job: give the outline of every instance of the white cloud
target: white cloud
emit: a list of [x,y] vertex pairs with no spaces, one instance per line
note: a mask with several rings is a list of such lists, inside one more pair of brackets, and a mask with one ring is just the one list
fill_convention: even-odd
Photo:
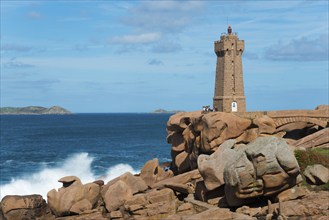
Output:
[[[200,22],[199,16],[204,12],[205,7],[205,3],[200,1],[170,1],[142,1],[135,4],[130,4],[126,10],[128,13],[121,17],[120,21],[124,25],[129,28],[132,33],[143,33],[141,34],[135,34],[113,37],[110,41],[111,43],[126,44],[141,44],[138,48],[134,45],[133,51],[139,50],[160,53],[169,53],[176,52],[182,49],[180,38],[181,33],[186,29],[190,27],[193,27]],[[125,45],[118,51],[122,52],[131,51],[130,45]],[[153,43],[150,47],[149,43]]]
[[204,4],[203,2],[195,1],[145,1],[135,6],[131,7],[130,14],[122,18],[123,24],[134,27],[138,30],[146,31],[155,30],[160,32],[173,33],[178,33],[193,23],[193,20],[197,21],[196,16],[203,12]]
[[153,32],[155,33],[146,33],[134,35],[126,35],[113,37],[110,41],[112,43],[127,44],[138,44],[142,43],[142,44],[155,42],[161,39],[161,34],[157,32]]
[[284,44],[280,42],[266,49],[265,54],[265,58],[272,60],[280,60],[303,61],[328,61],[328,35],[323,34],[314,39],[310,39],[306,37],[302,37],[301,39],[294,39],[289,42]]

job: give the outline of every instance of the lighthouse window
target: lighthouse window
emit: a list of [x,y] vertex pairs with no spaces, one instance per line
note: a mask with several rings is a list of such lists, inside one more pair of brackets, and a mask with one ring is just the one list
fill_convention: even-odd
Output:
[[232,112],[237,112],[237,102],[235,101],[233,101],[231,105],[231,108]]

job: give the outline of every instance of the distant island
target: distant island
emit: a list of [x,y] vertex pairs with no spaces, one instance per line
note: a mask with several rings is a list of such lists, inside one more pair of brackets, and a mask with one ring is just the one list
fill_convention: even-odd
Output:
[[15,114],[33,114],[37,115],[46,114],[61,114],[59,115],[66,114],[72,114],[71,112],[59,106],[55,106],[48,108],[37,106],[30,106],[26,107],[1,107],[0,110],[0,114],[10,115]]
[[183,112],[185,111],[177,110],[171,110],[167,111],[169,110],[159,109],[154,110],[152,113],[174,113]]

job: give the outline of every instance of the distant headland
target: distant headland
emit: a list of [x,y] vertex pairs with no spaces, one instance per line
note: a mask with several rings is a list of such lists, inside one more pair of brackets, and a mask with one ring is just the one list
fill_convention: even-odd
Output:
[[53,106],[49,108],[42,107],[38,106],[29,106],[27,107],[1,107],[0,110],[0,114],[7,115],[19,114],[22,115],[31,114],[35,115],[48,114],[61,114],[59,115],[66,114],[72,114],[71,112],[62,107],[58,106]]
[[157,109],[152,112],[153,113],[174,113],[183,112],[185,111],[177,110],[167,110],[163,109],[159,108],[161,109]]

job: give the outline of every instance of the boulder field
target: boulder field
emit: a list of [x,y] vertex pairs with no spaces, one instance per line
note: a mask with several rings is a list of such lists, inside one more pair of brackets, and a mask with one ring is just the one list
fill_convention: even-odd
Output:
[[[329,140],[324,135],[328,134],[328,126],[321,127],[307,123],[294,122],[278,127],[273,118],[267,115],[261,115],[252,119],[244,117],[231,113],[198,111],[178,113],[170,117],[167,126],[167,141],[171,146],[172,161],[169,167],[162,167],[156,158],[147,162],[138,175],[126,173],[106,183],[100,179],[90,183],[82,184],[79,178],[75,176],[67,176],[57,180],[64,185],[57,190],[53,189],[47,193],[47,202],[39,195],[29,195],[25,196],[7,195],[1,200],[0,219],[78,220],[89,219],[159,219],[178,220],[213,219],[329,219],[329,191],[323,191],[318,192],[310,191],[301,184],[304,178],[309,184],[318,185],[328,183],[329,179],[329,171],[327,167],[320,165],[309,166],[302,174],[293,151],[299,149],[328,146]],[[296,139],[296,130],[301,131]]]

